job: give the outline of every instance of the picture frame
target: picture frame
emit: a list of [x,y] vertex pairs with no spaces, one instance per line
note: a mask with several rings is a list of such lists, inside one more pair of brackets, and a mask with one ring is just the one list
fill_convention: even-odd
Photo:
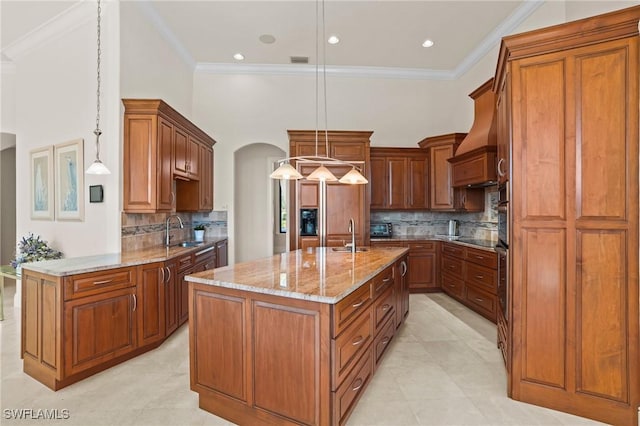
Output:
[[83,179],[84,173],[84,162],[83,139],[77,139],[71,141],[55,145],[54,150],[55,162],[54,166],[55,174],[55,214],[56,220],[65,221],[84,221],[84,185]]
[[31,219],[36,220],[54,220],[54,214],[54,147],[52,145],[30,151],[30,187],[31,209]]

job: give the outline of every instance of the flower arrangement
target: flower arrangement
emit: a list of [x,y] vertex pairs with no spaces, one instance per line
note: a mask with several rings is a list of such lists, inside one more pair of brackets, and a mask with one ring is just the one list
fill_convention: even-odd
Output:
[[206,228],[204,224],[199,224],[193,227],[194,230],[199,231],[201,230],[202,231],[206,230]]
[[41,239],[39,235],[35,237],[31,232],[29,235],[22,238],[18,245],[19,253],[11,262],[11,266],[17,269],[22,263],[26,263],[44,260],[59,259],[63,257],[61,252],[50,247],[47,242]]

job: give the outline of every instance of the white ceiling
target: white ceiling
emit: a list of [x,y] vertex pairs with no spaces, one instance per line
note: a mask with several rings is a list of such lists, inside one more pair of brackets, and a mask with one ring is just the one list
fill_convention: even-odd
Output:
[[[471,54],[496,27],[505,25],[525,2],[524,0],[472,1],[405,1],[327,0],[325,4],[325,35],[338,34],[342,42],[336,45],[326,44],[326,64],[334,66],[385,67],[438,70],[452,70]],[[291,56],[308,56],[311,64],[315,63],[315,23],[317,3],[313,0],[271,1],[266,0],[252,1],[237,0],[231,1],[160,1],[136,1],[150,20],[176,39],[186,55],[196,63],[236,63],[232,57],[234,53],[241,52],[246,57],[242,64],[289,64]],[[0,44],[1,49],[20,42],[22,37],[77,3],[73,1],[44,1],[0,0],[1,25]],[[277,40],[272,44],[264,44],[257,39],[263,34],[272,34]],[[432,48],[424,48],[420,45],[428,37],[436,43]]]

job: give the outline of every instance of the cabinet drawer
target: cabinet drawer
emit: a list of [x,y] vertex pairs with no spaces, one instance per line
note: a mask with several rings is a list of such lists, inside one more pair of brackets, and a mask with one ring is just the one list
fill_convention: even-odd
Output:
[[463,263],[462,259],[455,258],[448,256],[442,256],[442,273],[444,274],[445,272],[455,277],[462,279],[463,277]]
[[442,253],[450,255],[456,257],[464,258],[465,249],[463,246],[447,243],[443,243],[442,248]]
[[372,316],[372,311],[369,309],[364,312],[336,339],[332,341],[332,348],[334,363],[332,382],[332,390],[336,390],[353,367],[362,354],[370,345],[373,337]]
[[394,269],[392,265],[378,275],[373,279],[374,299],[379,295],[384,292],[387,288],[393,285],[394,281]]
[[337,303],[333,308],[333,338],[337,337],[348,325],[355,318],[369,306],[371,302],[371,280]]
[[464,299],[464,283],[461,279],[451,275],[447,273],[442,275],[442,289],[448,294],[458,299]]
[[496,322],[496,316],[497,300],[496,296],[490,294],[471,285],[466,285],[466,300],[475,310]]
[[432,241],[419,241],[421,242],[415,241],[417,242],[412,242],[408,243],[408,247],[410,250],[410,255],[414,253],[425,252],[435,252],[436,243]]
[[493,294],[497,294],[497,270],[467,262],[466,267],[465,279],[483,289]]
[[135,285],[135,268],[120,268],[103,271],[74,275],[64,278],[64,300],[69,300],[101,293],[118,289],[130,287]]
[[338,389],[337,391],[332,393],[333,398],[334,418],[339,419],[338,424],[343,425],[348,417],[369,381],[373,373],[372,349],[368,349]]
[[398,241],[372,241],[374,240],[370,241],[370,246],[373,247],[405,247],[405,243]]
[[396,327],[395,326],[395,318],[391,317],[385,324],[382,330],[376,337],[374,342],[375,362],[375,368],[377,368],[382,356],[388,347],[394,335]]
[[468,247],[466,251],[466,255],[465,259],[470,262],[471,262],[491,268],[496,269],[497,267],[497,255],[495,252],[491,252],[483,250]]
[[193,261],[193,256],[191,255],[187,255],[189,256],[184,256],[178,259],[177,261],[178,267],[178,271],[181,272],[188,269],[194,264]]
[[376,334],[379,331],[389,316],[393,316],[395,313],[395,291],[394,287],[389,287],[386,291],[375,300],[374,313],[374,320]]

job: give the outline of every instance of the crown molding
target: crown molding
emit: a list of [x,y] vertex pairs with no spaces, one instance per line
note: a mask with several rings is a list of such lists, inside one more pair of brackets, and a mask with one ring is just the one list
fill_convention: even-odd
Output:
[[165,22],[150,1],[146,0],[136,1],[134,3],[143,13],[149,19],[152,24],[161,35],[170,45],[180,57],[187,66],[192,70],[194,70],[196,66],[196,62],[194,59],[184,46],[167,26]]
[[519,26],[534,12],[545,3],[545,0],[525,0],[518,8],[490,32],[451,72],[455,80],[467,72],[495,47],[499,47],[502,37],[510,34]]
[[[326,74],[331,76],[371,78],[411,79],[422,80],[449,80],[453,79],[453,74],[449,71],[407,68],[379,67],[333,66],[326,66]],[[315,65],[285,64],[280,65],[266,64],[243,64],[221,63],[196,63],[195,72],[214,74],[245,74],[278,75],[296,75],[300,76],[309,75],[315,75],[316,69]]]
[[96,19],[96,10],[94,2],[80,1],[42,24],[10,44],[2,50],[2,54],[14,61],[27,54],[34,49],[55,38],[59,37],[76,29],[91,19]]

